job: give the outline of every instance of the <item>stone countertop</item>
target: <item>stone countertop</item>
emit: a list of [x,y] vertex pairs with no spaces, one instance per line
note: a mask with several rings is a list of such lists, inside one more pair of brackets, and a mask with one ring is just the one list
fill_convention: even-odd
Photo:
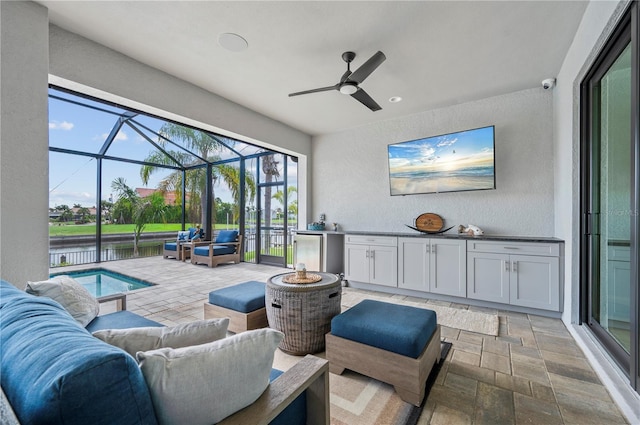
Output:
[[445,239],[468,240],[503,241],[504,242],[526,242],[549,243],[564,243],[564,240],[553,237],[525,236],[503,235],[486,234],[482,236],[469,236],[465,234],[461,234],[453,231],[440,234],[430,234],[420,233],[416,231],[410,232],[394,232],[372,231],[337,231],[339,232],[329,231],[295,230],[295,232],[301,234],[332,234],[374,236],[387,236],[425,238],[438,238]]

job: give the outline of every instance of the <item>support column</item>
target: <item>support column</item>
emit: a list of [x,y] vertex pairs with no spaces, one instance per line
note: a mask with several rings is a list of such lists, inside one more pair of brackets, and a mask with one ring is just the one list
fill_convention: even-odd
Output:
[[17,1],[0,1],[0,241],[0,277],[23,290],[29,280],[41,280],[48,277],[49,268],[48,187],[49,168],[48,163],[48,98],[49,34],[48,9],[33,2]]

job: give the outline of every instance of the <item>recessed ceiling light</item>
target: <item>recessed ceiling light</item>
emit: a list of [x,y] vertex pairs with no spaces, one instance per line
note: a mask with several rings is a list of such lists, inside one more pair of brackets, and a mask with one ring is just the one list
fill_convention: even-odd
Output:
[[237,34],[233,33],[221,33],[218,38],[218,42],[220,46],[230,51],[235,52],[240,52],[245,50],[248,46],[248,42],[244,38]]
[[397,103],[401,101],[402,101],[402,97],[398,96],[394,96],[389,99],[389,102],[393,103]]

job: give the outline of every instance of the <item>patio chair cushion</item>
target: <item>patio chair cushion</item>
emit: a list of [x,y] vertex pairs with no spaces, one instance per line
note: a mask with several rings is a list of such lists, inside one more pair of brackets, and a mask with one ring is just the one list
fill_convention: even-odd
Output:
[[331,334],[350,340],[413,358],[418,358],[426,346],[437,326],[436,313],[432,310],[371,300],[363,300],[355,306],[333,318],[331,324]]
[[[268,425],[284,425],[307,424],[306,391],[304,391],[284,410],[274,419]],[[274,380],[284,373],[277,369],[272,369],[270,375],[270,381]]]
[[92,332],[109,329],[123,329],[135,327],[163,327],[164,325],[146,318],[127,310],[120,311],[98,316],[88,324],[85,328],[87,331]]
[[[231,254],[235,253],[235,247],[231,246],[217,246],[213,245],[213,256],[220,255]],[[205,256],[209,256],[209,249],[211,245],[206,245],[208,246],[197,247],[193,250],[195,255]]]
[[249,281],[243,283],[215,290],[209,293],[209,303],[215,305],[232,310],[244,313],[248,313],[265,307],[265,284],[257,281]]
[[228,318],[195,321],[170,327],[140,327],[125,329],[110,329],[93,332],[94,336],[114,346],[121,348],[135,358],[137,351],[148,351],[166,347],[177,348],[203,344],[219,340],[226,337],[229,320]]
[[169,348],[137,353],[138,360],[152,397],[159,423],[182,423],[194,425],[207,425],[218,422],[256,401],[268,386],[276,347],[285,336],[280,332],[269,328],[240,333],[211,343],[175,349]]
[[80,323],[84,327],[94,319],[99,313],[99,302],[85,287],[69,276],[63,275],[59,275],[44,281],[28,282],[26,288],[26,292],[33,295],[47,297],[56,301],[66,309],[72,317]]
[[221,231],[220,231],[216,238],[215,243],[225,243],[236,242],[238,238],[238,231],[236,230],[223,230]]
[[177,242],[165,242],[164,247],[165,250],[173,251],[177,251]]

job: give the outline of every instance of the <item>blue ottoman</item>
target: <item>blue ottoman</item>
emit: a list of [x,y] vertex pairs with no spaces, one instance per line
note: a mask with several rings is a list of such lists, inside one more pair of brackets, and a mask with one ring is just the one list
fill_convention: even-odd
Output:
[[265,283],[254,281],[250,281],[232,286],[215,290],[209,293],[209,302],[204,304],[204,319],[228,317],[229,321],[228,331],[236,333],[259,328],[268,327],[265,305]]
[[394,386],[395,390],[404,401],[420,407],[424,398],[426,381],[440,353],[440,328],[434,311],[413,307],[371,300],[365,300],[350,309],[333,318],[331,325],[331,333],[326,335],[326,357],[330,364],[330,373],[342,374],[346,368]]

